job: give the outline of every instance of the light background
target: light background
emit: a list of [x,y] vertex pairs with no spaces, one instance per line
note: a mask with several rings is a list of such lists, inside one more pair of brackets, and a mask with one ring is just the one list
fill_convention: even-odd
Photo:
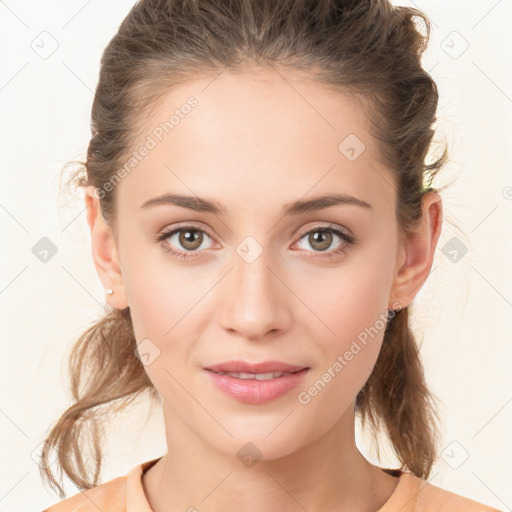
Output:
[[[76,0],[36,2],[0,0],[1,65],[0,69],[1,163],[0,220],[3,245],[0,273],[1,384],[0,413],[1,450],[0,511],[40,510],[60,500],[43,488],[34,454],[48,429],[68,405],[65,358],[81,331],[103,312],[104,293],[94,269],[82,199],[69,202],[57,196],[60,170],[67,161],[84,158],[90,134],[89,117],[102,51],[133,4],[133,0],[110,2]],[[435,185],[441,185],[457,175],[457,182],[443,195],[445,222],[430,277],[415,301],[414,327],[423,344],[421,349],[429,386],[443,402],[444,450],[429,482],[503,510],[511,510],[512,410],[511,362],[512,330],[512,84],[511,68],[512,38],[512,1],[417,0],[398,4],[418,7],[431,17],[433,32],[424,62],[440,89],[439,136],[447,136],[452,158]],[[164,431],[160,413],[142,402],[112,426],[112,436],[107,445],[103,481],[125,474],[136,464],[165,453]],[[59,251],[45,264],[31,250],[42,237],[49,237]],[[456,262],[451,261],[446,245],[455,236],[469,251]],[[358,445],[374,463],[366,439],[358,431]],[[44,55],[54,44],[59,46],[51,56]],[[391,458],[380,465],[390,467],[396,464]],[[67,484],[68,497],[78,490]]]

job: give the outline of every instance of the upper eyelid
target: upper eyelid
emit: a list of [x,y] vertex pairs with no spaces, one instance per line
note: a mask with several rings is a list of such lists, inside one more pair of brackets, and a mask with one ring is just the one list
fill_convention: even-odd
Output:
[[165,228],[161,231],[162,234],[166,234],[166,236],[170,236],[170,235],[188,228],[192,228],[196,230],[201,231],[205,233],[213,239],[215,238],[210,232],[210,228],[205,228],[201,225],[196,224],[188,222],[189,223],[185,223],[176,225],[169,229]]
[[348,237],[354,238],[350,231],[344,227],[331,224],[325,225],[316,225],[310,226],[306,228],[301,228],[298,232],[297,237],[301,238],[312,231],[319,230],[317,231],[325,230],[330,231],[339,236],[342,236],[336,231],[340,231]]

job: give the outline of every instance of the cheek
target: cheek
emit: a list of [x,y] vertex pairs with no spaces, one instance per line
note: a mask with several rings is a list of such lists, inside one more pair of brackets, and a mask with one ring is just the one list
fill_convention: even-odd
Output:
[[205,318],[210,318],[203,309],[208,302],[205,297],[218,280],[211,269],[181,265],[172,262],[164,250],[157,248],[143,248],[134,241],[129,241],[123,248],[125,256],[122,260],[123,280],[131,315],[135,337],[138,344],[148,338],[155,344],[161,356],[146,369],[151,378],[156,372],[162,370],[161,366],[179,368],[188,363],[189,355],[192,345],[189,341],[194,339]]
[[176,266],[162,247],[156,242],[149,240],[147,235],[137,231],[131,232],[125,231],[120,233],[120,249],[123,281],[137,339],[158,333],[159,338],[169,330],[183,314],[182,310],[194,293],[193,286],[195,279],[191,279],[185,268]]
[[172,337],[183,334],[185,327],[190,328],[190,320],[193,316],[189,312],[205,293],[208,289],[200,285],[201,279],[177,268],[171,275],[169,266],[166,270],[155,265],[140,272],[131,267],[127,292],[136,338],[152,337],[163,344]]
[[172,269],[170,264],[165,265],[160,261],[154,261],[152,265],[142,265],[135,259],[126,262],[126,270],[123,274],[136,341],[145,352],[150,354],[149,361],[142,360],[146,373],[162,397],[179,397],[183,400],[187,399],[178,383],[184,381],[189,355],[192,345],[189,341],[193,337],[194,327],[192,323],[196,321],[201,307],[193,307],[206,290],[197,283],[184,269]]
[[378,294],[372,293],[360,282],[349,299],[342,296],[325,320],[334,332],[322,336],[316,335],[316,347],[324,353],[321,362],[305,388],[298,398],[312,417],[322,416],[326,425],[331,425],[338,421],[340,415],[354,404],[355,398],[370,376],[377,360],[381,347],[386,325],[386,309],[382,310]]
[[324,399],[343,403],[348,406],[371,374],[380,350],[387,322],[388,299],[392,280],[394,260],[389,248],[384,251],[376,245],[366,253],[362,252],[329,274],[329,280],[317,273],[301,280],[301,293],[308,298],[308,305],[315,316],[307,315],[311,320],[310,335],[322,353],[322,364],[315,377],[320,379],[320,386],[325,385]]
[[379,320],[387,311],[392,279],[392,257],[387,261],[366,255],[361,255],[359,259],[347,260],[347,264],[328,272],[311,270],[300,281],[300,286],[295,287],[300,297],[307,297],[307,303],[312,313],[317,334],[323,332],[322,338],[326,340],[325,345],[330,352],[334,348],[341,349],[347,342],[376,325],[381,327]]
[[358,280],[351,286],[346,286],[343,293],[339,294],[332,303],[329,309],[324,309],[323,319],[332,331],[321,337],[317,336],[318,344],[324,354],[324,371],[337,376],[333,387],[339,390],[343,396],[353,398],[364,384],[371,372],[378,356],[382,342],[387,320],[386,316],[387,308],[373,287],[373,283],[367,283],[363,280]]

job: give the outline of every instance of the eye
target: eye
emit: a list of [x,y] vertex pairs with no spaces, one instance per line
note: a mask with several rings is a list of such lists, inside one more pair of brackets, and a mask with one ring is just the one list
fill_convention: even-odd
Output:
[[203,246],[203,242],[211,236],[198,226],[191,224],[187,224],[165,230],[157,236],[157,241],[161,242],[165,250],[178,258],[186,259],[195,256],[194,253],[200,250],[210,248]]
[[[344,252],[348,246],[354,243],[356,239],[337,226],[317,226],[303,234],[298,242],[301,247],[302,249],[302,243],[299,243],[302,239],[306,239],[306,244],[313,248],[313,252],[319,253],[326,253],[325,257],[334,257]],[[328,251],[336,237],[342,240],[342,243],[338,245],[338,247],[331,251]],[[313,257],[323,257],[325,255],[316,256]]]

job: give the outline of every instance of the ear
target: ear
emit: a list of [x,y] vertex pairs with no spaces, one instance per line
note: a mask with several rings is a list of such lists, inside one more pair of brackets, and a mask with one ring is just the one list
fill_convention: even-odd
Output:
[[128,307],[117,251],[111,227],[107,224],[100,211],[100,201],[95,186],[87,186],[85,189],[85,199],[87,211],[87,221],[91,232],[92,252],[95,266],[102,285],[106,289],[112,288],[115,292],[111,295],[106,295],[107,303],[114,308],[121,309]]
[[[414,233],[407,235],[399,243],[397,262],[397,268],[391,292],[390,302],[399,303],[402,309],[411,304],[413,300],[430,274],[436,247],[441,233],[442,223],[442,199],[436,191],[429,191],[422,196],[422,216]],[[388,309],[394,309],[390,305]]]

